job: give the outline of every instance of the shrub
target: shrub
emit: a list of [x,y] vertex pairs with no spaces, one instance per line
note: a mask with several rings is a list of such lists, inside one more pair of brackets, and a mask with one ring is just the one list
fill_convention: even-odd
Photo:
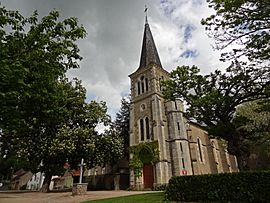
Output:
[[270,172],[241,172],[239,173],[230,173],[201,175],[193,176],[180,176],[171,178],[165,192],[166,199],[174,201],[217,201],[256,202],[265,202],[269,201],[270,197]]
[[165,191],[167,186],[167,184],[161,184],[161,185],[154,187],[154,191]]

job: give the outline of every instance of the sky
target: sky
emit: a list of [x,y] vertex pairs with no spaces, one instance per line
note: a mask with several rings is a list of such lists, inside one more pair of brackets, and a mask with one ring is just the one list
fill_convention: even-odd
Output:
[[80,79],[87,90],[87,101],[95,100],[100,101],[106,101],[108,108],[108,112],[114,119],[116,112],[120,109],[121,98],[129,95],[130,91],[130,81],[128,75],[136,71],[139,65],[145,19],[145,4],[148,8],[148,20],[159,54],[163,68],[169,72],[178,66],[187,65],[194,65],[198,66],[203,74],[208,73],[218,68],[223,68],[227,65],[219,61],[220,52],[213,49],[214,41],[208,37],[203,27],[200,23],[201,19],[210,16],[214,11],[207,7],[206,0],[76,0],[4,0],[0,0],[2,5],[11,10],[18,10],[22,15],[27,16],[31,15],[36,9],[41,17],[47,15],[51,10],[55,9],[60,12],[60,17],[63,19],[73,16],[78,18],[80,24],[84,26],[88,34],[86,38],[78,41],[78,45],[80,49],[80,53],[83,59],[80,63],[80,69],[72,70],[67,73],[69,78],[76,77]]

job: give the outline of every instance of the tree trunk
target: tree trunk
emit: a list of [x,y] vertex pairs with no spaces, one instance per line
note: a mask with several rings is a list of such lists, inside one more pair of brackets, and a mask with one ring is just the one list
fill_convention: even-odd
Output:
[[120,188],[120,174],[118,170],[118,164],[113,164],[113,163],[109,166],[111,166],[111,168],[113,175],[114,186],[114,190],[119,190]]
[[239,134],[240,133],[235,133],[232,137],[232,139],[228,141],[228,152],[231,154],[236,156],[239,170],[242,171],[246,169],[247,168],[247,164],[248,152],[243,150],[243,140]]
[[114,173],[114,190],[120,190],[120,173]]
[[43,193],[48,192],[50,191],[49,187],[51,182],[52,175],[50,174],[45,174],[45,177],[42,188],[41,187],[41,192],[45,192]]

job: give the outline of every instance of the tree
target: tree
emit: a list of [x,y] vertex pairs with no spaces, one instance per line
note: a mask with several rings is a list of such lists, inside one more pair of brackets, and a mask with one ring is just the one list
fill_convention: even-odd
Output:
[[246,149],[241,147],[246,134],[241,134],[234,122],[234,117],[236,109],[238,106],[246,102],[269,97],[264,91],[269,87],[270,79],[270,73],[264,69],[259,70],[250,66],[249,66],[244,69],[237,64],[233,64],[223,73],[218,70],[208,75],[203,75],[199,74],[199,69],[195,66],[190,67],[186,66],[179,67],[175,70],[171,72],[171,79],[164,82],[165,89],[164,94],[166,98],[170,99],[179,98],[185,101],[187,105],[187,116],[194,119],[208,130],[210,135],[220,137],[228,141],[228,148],[229,152],[237,156],[240,169],[243,169],[244,165],[245,165],[244,160],[246,153]]
[[116,119],[114,123],[116,131],[120,134],[118,135],[123,138],[124,142],[124,154],[127,159],[129,158],[129,151],[128,153],[129,145],[129,125],[130,107],[130,99],[128,98],[122,98],[121,102],[121,106],[119,111],[116,115]]
[[[98,133],[95,128],[99,123],[103,123],[106,125],[110,122],[110,118],[107,114],[107,110],[106,103],[102,102],[98,103],[95,101],[90,102],[89,104],[85,103],[85,100],[75,95],[73,97],[69,96],[68,98],[71,102],[70,108],[74,109],[68,113],[71,113],[67,119],[65,124],[59,128],[56,134],[51,138],[49,146],[45,150],[46,156],[43,160],[43,165],[40,170],[47,171],[48,176],[45,177],[44,185],[43,189],[47,192],[51,177],[54,174],[60,174],[64,172],[63,166],[67,161],[70,165],[70,169],[77,169],[81,159],[84,158],[85,162],[89,168],[93,167],[95,165],[103,163],[104,159],[103,154],[103,150],[97,147],[100,143],[102,141],[99,137]],[[77,105],[72,104],[75,100]]]
[[[269,44],[270,36],[270,2],[267,0],[222,0],[208,0],[209,7],[213,7],[216,13],[207,18],[202,20],[202,24],[204,25],[209,36],[215,39],[217,49],[220,49],[225,51],[221,56],[221,60],[234,60],[244,69],[249,69],[253,66],[253,70],[248,73],[251,74],[255,74],[263,69],[267,76],[270,71],[270,65],[269,61],[270,55],[270,48]],[[267,84],[264,89],[264,93],[268,99],[264,99],[260,108],[269,109],[269,83],[265,83]],[[235,125],[245,125],[245,121],[241,120],[238,116],[235,120]],[[250,133],[256,137],[253,133],[245,131],[241,127],[242,133]],[[256,129],[257,131],[261,129]]]
[[228,60],[238,58],[242,56],[247,57],[250,62],[254,62],[258,66],[259,64],[265,67],[269,67],[270,49],[269,43],[270,39],[270,0],[208,0],[209,6],[215,9],[216,13],[207,18],[202,20],[202,24],[206,26],[206,31],[208,32],[209,36],[215,39],[217,49],[223,49],[232,44],[233,50],[222,55],[222,60]]
[[85,104],[84,108],[80,109],[81,111],[80,115],[77,118],[76,123],[72,123],[72,125],[70,121],[67,125],[62,126],[59,130],[56,135],[53,139],[49,151],[52,157],[56,155],[59,155],[59,160],[68,161],[72,168],[76,168],[81,158],[84,158],[85,162],[89,168],[104,163],[105,156],[104,158],[103,154],[105,153],[104,149],[98,147],[101,143],[104,148],[102,139],[105,134],[99,135],[95,128],[100,123],[105,123],[106,125],[110,122],[110,118],[107,114],[107,108],[105,102],[98,103],[95,101],[93,101],[88,104]]
[[270,113],[268,109],[267,111],[261,106],[265,104],[265,100],[257,100],[259,101],[248,102],[243,104],[238,107],[236,111],[236,115],[234,120],[238,123],[241,131],[247,134],[246,138],[244,141],[244,145],[249,149],[250,155],[248,161],[248,165],[250,169],[269,169],[270,165]]
[[9,153],[8,156],[2,156],[0,158],[0,180],[10,180],[12,177],[13,173],[14,173],[20,169],[29,170],[31,169],[31,166],[30,166],[28,161],[23,157],[20,157],[16,156],[16,154]]
[[[269,101],[269,80],[270,66],[269,62],[270,52],[269,42],[270,36],[269,32],[270,28],[270,2],[267,0],[207,0],[210,7],[214,8],[216,13],[207,18],[202,20],[202,24],[206,26],[206,29],[210,37],[214,38],[216,42],[216,48],[228,51],[221,55],[221,60],[231,60],[232,64],[227,69],[225,74],[218,70],[205,76],[199,74],[199,70],[196,66],[190,67],[185,66],[176,68],[171,74],[172,80],[165,82],[166,88],[165,94],[167,98],[179,97],[187,102],[188,108],[187,114],[203,125],[212,135],[220,137],[228,141],[228,148],[229,152],[237,156],[240,169],[243,169],[248,151],[244,144],[244,140],[248,134],[239,127],[243,124],[243,120],[239,121],[239,118],[235,118],[236,107],[246,102],[264,98],[264,101]],[[265,104],[264,109],[270,106]]]
[[[55,11],[51,12],[40,20],[36,11],[29,17],[24,17],[17,11],[10,11],[5,9],[5,7],[0,7],[0,105],[0,129],[3,131],[0,139],[2,154],[6,153],[15,153],[19,156],[24,158],[31,163],[33,172],[37,170],[42,160],[43,165],[41,169],[45,171],[47,177],[51,176],[53,172],[57,172],[61,171],[62,160],[49,156],[50,152],[49,150],[56,135],[61,128],[66,125],[78,125],[79,121],[84,123],[80,117],[82,113],[86,113],[89,106],[85,104],[85,90],[78,80],[69,81],[65,75],[66,71],[72,68],[79,68],[78,61],[82,59],[75,41],[85,37],[86,33],[85,29],[79,25],[77,19],[72,17],[59,22],[59,12]],[[98,121],[100,118],[92,118]]]
[[[58,160],[68,161],[70,165],[71,169],[76,169],[80,159],[84,158],[87,168],[92,168],[95,166],[104,166],[108,163],[112,168],[123,156],[123,140],[112,127],[108,130],[101,134],[97,133],[94,128],[91,128],[87,126],[79,126],[72,128],[64,126],[58,133],[50,147],[50,152],[49,156],[55,159],[58,157]],[[113,170],[114,175],[116,170]]]
[[0,65],[0,100],[1,106],[0,110],[1,148],[2,154],[7,152],[7,156],[14,154],[18,157],[24,157],[31,165],[32,173],[38,170],[45,172],[45,178],[42,190],[47,192],[52,175],[59,175],[64,172],[64,164],[68,161],[72,169],[77,168],[77,165],[83,157],[89,167],[108,162],[122,155],[121,139],[118,139],[116,134],[111,131],[100,136],[96,130],[97,125],[101,123],[105,125],[110,124],[110,118],[107,114],[107,108],[105,102],[94,102],[86,103],[86,90],[78,79],[69,80],[64,74],[70,69],[79,67],[77,62],[81,59],[77,45],[75,44],[76,40],[84,37],[86,33],[83,27],[78,25],[77,19],[72,17],[59,22],[59,15],[58,11],[53,11],[39,21],[37,12],[26,19],[16,11],[9,11],[1,6],[0,11],[0,24],[3,29],[0,32],[0,52],[1,56]]

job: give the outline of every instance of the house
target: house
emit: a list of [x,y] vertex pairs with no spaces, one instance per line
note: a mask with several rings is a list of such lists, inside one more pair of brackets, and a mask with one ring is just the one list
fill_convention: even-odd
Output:
[[15,173],[13,175],[11,181],[11,190],[17,190],[26,189],[27,182],[32,178],[33,174],[29,171],[25,171],[22,169],[19,170]]

